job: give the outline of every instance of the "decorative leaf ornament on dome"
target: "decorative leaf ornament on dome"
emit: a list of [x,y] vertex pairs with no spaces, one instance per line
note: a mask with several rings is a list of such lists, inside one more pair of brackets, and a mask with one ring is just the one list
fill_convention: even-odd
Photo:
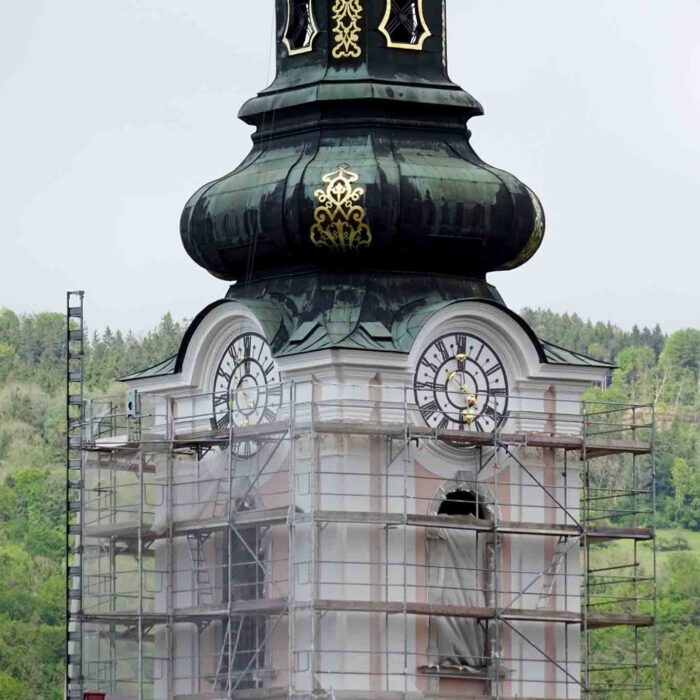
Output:
[[359,179],[358,175],[350,170],[348,165],[341,164],[337,170],[322,177],[326,185],[325,189],[316,189],[315,196],[320,204],[314,211],[314,223],[311,229],[311,241],[317,248],[326,248],[334,252],[355,252],[372,244],[372,236],[365,210],[361,203],[365,189],[353,186]]
[[335,45],[332,52],[333,57],[337,59],[348,58],[359,58],[362,52],[359,40],[361,31],[360,22],[363,10],[362,0],[335,0],[332,10],[332,16],[335,23],[333,30]]
[[394,48],[421,50],[426,39],[430,37],[431,33],[423,14],[423,0],[386,0],[386,12],[379,28],[387,40],[387,46]]

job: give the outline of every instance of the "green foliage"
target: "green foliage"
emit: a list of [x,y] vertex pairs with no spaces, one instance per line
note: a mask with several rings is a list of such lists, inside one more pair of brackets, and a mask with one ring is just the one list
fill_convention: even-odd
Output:
[[698,700],[700,696],[700,628],[691,626],[684,626],[665,637],[660,652],[660,683],[662,700]]
[[525,309],[523,315],[541,337],[556,344],[613,361],[616,365],[610,386],[605,389],[592,389],[587,396],[588,400],[655,404],[657,421],[656,444],[656,458],[659,520],[662,526],[700,530],[700,330],[689,329],[678,331],[666,337],[658,326],[651,330],[634,328],[629,333],[610,324],[594,324],[575,315],[559,314],[549,311]]
[[[8,309],[0,309],[0,700],[58,700],[62,697],[65,647],[65,576],[64,572],[65,536],[65,318],[58,314],[18,315]],[[113,387],[115,379],[163,360],[177,351],[184,327],[167,314],[156,329],[142,337],[106,331],[102,334],[94,334],[86,348],[87,394],[97,395]]]

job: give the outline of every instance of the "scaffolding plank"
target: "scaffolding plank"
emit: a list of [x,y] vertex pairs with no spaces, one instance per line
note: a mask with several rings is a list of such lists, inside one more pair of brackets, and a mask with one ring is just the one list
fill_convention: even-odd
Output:
[[[297,609],[312,609],[320,612],[377,613],[395,615],[400,614],[485,620],[498,618],[512,622],[531,622],[574,624],[583,625],[584,615],[567,611],[516,609],[497,610],[491,607],[467,607],[411,602],[394,602],[351,600],[318,600],[297,603]],[[135,625],[139,619],[146,625],[166,624],[172,617],[165,613],[144,613],[121,611],[123,612],[85,614],[84,621],[99,624]],[[236,601],[230,607],[230,613],[236,615],[279,615],[287,613],[288,605],[287,599],[260,599],[262,600]],[[587,616],[588,629],[600,629],[620,626],[649,627],[654,625],[653,617],[648,615],[616,614],[598,614]],[[220,605],[174,610],[172,619],[183,622],[200,622],[229,617],[229,606]]]
[[[294,432],[298,436],[311,432],[331,434],[378,436],[397,439],[414,438],[434,439],[476,446],[492,445],[496,443],[513,446],[558,449],[569,451],[585,451],[587,457],[592,458],[624,453],[640,455],[652,452],[652,442],[635,440],[586,440],[580,435],[560,435],[538,432],[495,433],[489,432],[468,432],[450,429],[432,429],[426,426],[408,426],[408,430],[402,422],[387,423],[364,421],[316,421],[296,424]],[[141,441],[129,441],[124,438],[120,441],[100,441],[91,445],[88,449],[105,451],[140,450],[156,452],[175,448],[224,445],[229,442],[229,430],[177,430],[171,441],[164,433],[151,433],[143,436]],[[233,435],[233,442],[276,440],[289,431],[289,425],[286,421],[238,428]]]
[[[315,511],[313,515],[314,520],[327,523],[368,524],[395,526],[407,525],[418,527],[434,527],[484,532],[498,532],[503,534],[553,536],[583,536],[584,528],[574,524],[549,524],[529,522],[488,521],[469,516],[450,516],[409,514],[391,513],[348,511],[324,511]],[[589,539],[604,541],[618,539],[629,539],[643,541],[654,539],[654,531],[649,528],[631,528],[595,527],[586,529],[586,535]]]
[[140,618],[145,625],[152,625],[167,624],[170,619],[180,622],[205,622],[217,619],[224,619],[229,616],[229,612],[234,615],[265,615],[276,616],[286,612],[288,605],[286,599],[260,599],[262,600],[237,601],[229,605],[203,606],[192,608],[175,609],[171,617],[168,613],[145,612],[141,614],[136,611],[85,613],[84,621],[95,624],[114,624],[127,626],[137,624]]
[[641,627],[653,627],[655,623],[653,616],[649,615],[602,614],[588,615],[587,625],[588,629],[594,630],[622,626]]
[[[467,516],[441,516],[409,514],[405,517],[401,514],[359,511],[316,511],[311,517],[301,513],[299,518],[302,522],[311,518],[316,522],[371,525],[430,527],[518,535],[583,537],[584,530],[576,525],[500,521],[496,523]],[[243,512],[235,515],[230,522],[222,518],[205,520],[174,522],[173,536],[177,537],[204,532],[226,530],[229,526],[240,527],[269,526],[287,524],[290,509],[286,508],[266,509]],[[140,537],[148,541],[167,538],[170,531],[154,532],[149,524],[124,523],[87,526],[84,533],[87,537],[132,540]],[[622,540],[650,541],[654,539],[654,531],[649,528],[594,527],[586,530],[587,539],[599,542]]]
[[[477,695],[466,695],[462,693],[457,694],[449,693],[414,692],[390,691],[360,691],[347,690],[343,691],[334,691],[334,696],[336,700],[500,700],[495,696]],[[530,696],[524,697],[518,696],[518,700],[547,700],[547,698]],[[502,694],[499,699],[503,700],[504,696]],[[446,677],[441,674],[437,674],[441,677]]]
[[[289,688],[264,688],[260,689],[236,690],[235,695],[236,699],[245,700],[287,700],[289,696]],[[175,695],[173,700],[227,700],[229,697],[225,691],[218,692],[204,693],[189,695]]]
[[[280,525],[287,523],[289,515],[289,508],[276,508],[242,512],[236,514],[229,520],[224,518],[190,521],[177,521],[173,523],[172,537],[183,537],[190,534],[219,531],[225,530],[231,527],[244,528],[248,527]],[[168,538],[171,530],[159,531],[154,531],[151,524],[125,523],[118,524],[110,524],[86,526],[84,533],[86,537],[99,538],[112,538],[120,540],[134,540],[140,537],[144,541],[149,541]]]

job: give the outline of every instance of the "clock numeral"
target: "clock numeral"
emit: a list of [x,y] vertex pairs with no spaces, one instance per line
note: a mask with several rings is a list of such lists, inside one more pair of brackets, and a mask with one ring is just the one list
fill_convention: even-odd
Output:
[[436,389],[436,383],[434,382],[417,381],[414,386],[416,390],[421,390],[430,392],[434,392]]
[[502,369],[500,365],[501,364],[496,364],[493,366],[485,371],[486,376],[491,376]]
[[227,407],[229,402],[229,397],[228,393],[221,393],[215,394],[214,401],[214,405],[215,409],[222,407]]
[[217,428],[221,430],[229,427],[231,419],[230,413],[228,412],[223,415],[216,420]]
[[261,419],[261,422],[273,423],[276,419],[276,413],[272,411],[269,407],[266,407],[263,412]]
[[439,368],[438,366],[433,364],[425,355],[421,359],[421,363],[430,369],[435,373],[439,372]]
[[266,378],[267,378],[271,375],[275,368],[275,364],[274,361],[271,361],[270,364],[263,368],[264,373]]
[[441,355],[445,363],[450,359],[450,355],[447,349],[446,343],[442,340],[438,340],[435,346]]
[[282,385],[278,383],[267,384],[267,395],[273,397],[277,398],[282,396]]
[[447,417],[443,416],[443,418],[439,421],[438,428],[439,429],[447,429],[449,425],[449,420]]
[[252,339],[251,334],[246,334],[243,339],[244,367],[244,371],[248,376],[251,372]]
[[499,412],[493,407],[489,405],[486,405],[483,411],[484,415],[490,418],[496,423],[500,420],[501,416]]
[[229,385],[233,377],[233,373],[228,373],[223,367],[219,367],[217,373],[217,377],[223,378],[227,385]]
[[457,354],[462,355],[462,354],[467,355],[467,334],[458,334],[454,337],[456,337]]
[[250,441],[241,442],[237,451],[240,457],[247,458],[251,456],[252,450],[252,445]]
[[437,402],[433,400],[420,408],[421,413],[425,421],[428,422],[432,416],[439,412],[440,408]]

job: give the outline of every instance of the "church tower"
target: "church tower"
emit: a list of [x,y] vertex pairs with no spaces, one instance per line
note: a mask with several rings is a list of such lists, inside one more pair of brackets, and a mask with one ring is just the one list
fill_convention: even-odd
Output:
[[191,259],[215,276],[232,283],[224,299],[214,302],[193,320],[177,356],[127,379],[129,403],[116,421],[94,404],[85,441],[84,579],[94,582],[82,595],[83,689],[104,691],[108,699],[332,698],[337,699],[596,698],[592,639],[597,630],[628,624],[638,645],[654,618],[635,607],[594,606],[601,589],[591,586],[595,544],[617,540],[649,541],[654,535],[638,518],[614,519],[619,498],[651,487],[627,480],[611,484],[596,477],[596,461],[623,454],[635,465],[651,452],[640,412],[620,408],[612,418],[601,408],[592,417],[581,398],[588,387],[605,381],[611,366],[544,342],[503,300],[486,275],[526,264],[542,244],[546,219],[536,194],[515,176],[485,163],[472,148],[468,123],[483,107],[447,77],[445,0],[276,0],[277,78],[244,106],[239,116],[255,129],[251,154],[229,174],[201,187],[186,204],[181,221],[181,239]]

